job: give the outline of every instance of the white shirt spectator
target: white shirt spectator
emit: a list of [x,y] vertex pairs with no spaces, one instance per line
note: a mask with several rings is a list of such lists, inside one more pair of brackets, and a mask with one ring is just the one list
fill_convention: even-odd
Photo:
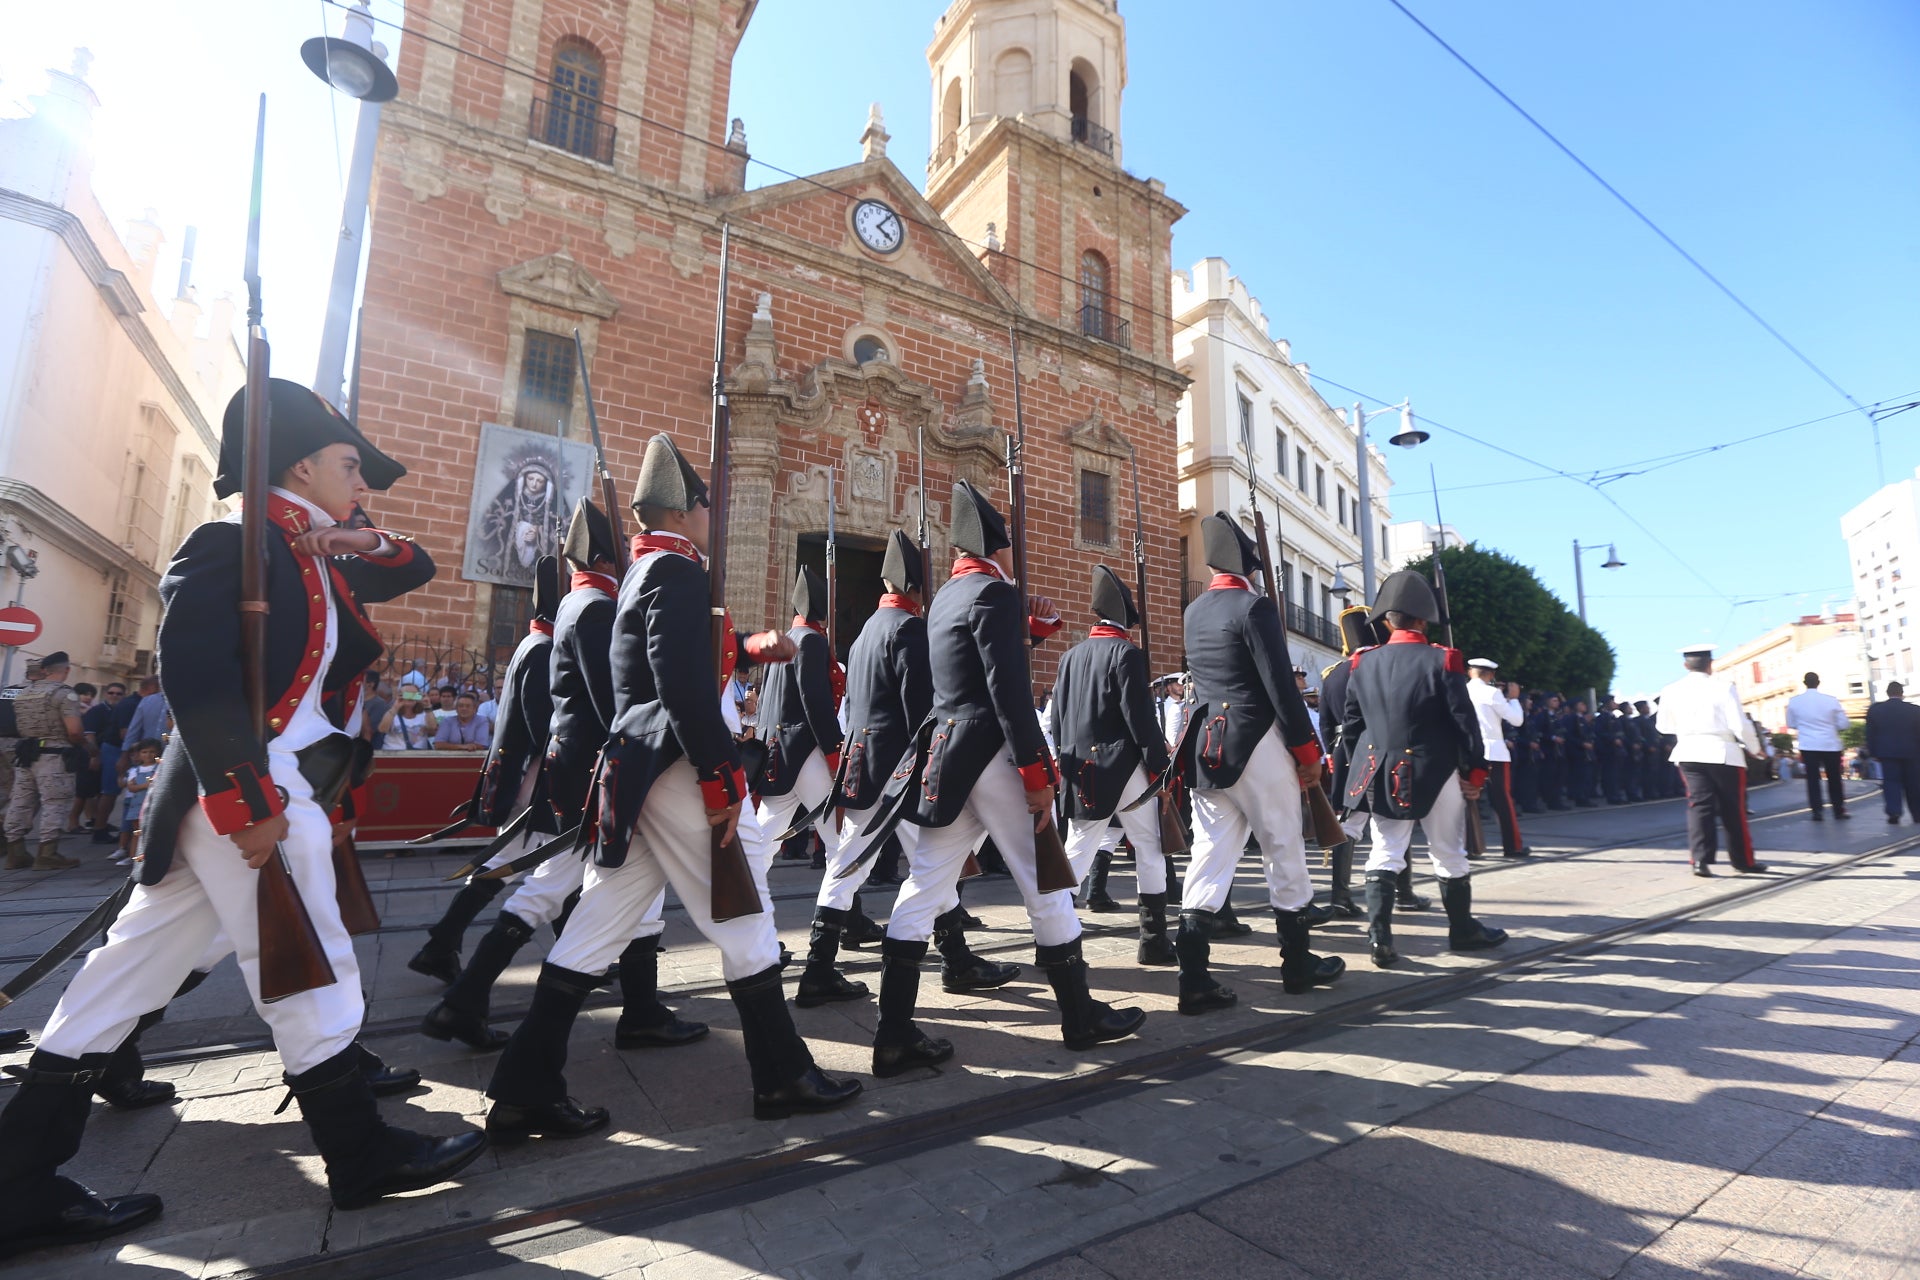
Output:
[[1850,720],[1838,699],[1816,688],[1808,688],[1788,701],[1786,712],[1786,727],[1795,734],[1799,751],[1837,752],[1842,749],[1841,735],[1849,726]]
[[1468,684],[1469,694],[1478,718],[1486,759],[1497,762],[1511,762],[1511,756],[1501,728],[1503,723],[1519,727],[1525,719],[1517,700],[1506,698],[1499,685],[1470,678]]
[[1703,672],[1690,672],[1663,690],[1656,725],[1661,733],[1676,736],[1677,742],[1670,757],[1673,763],[1708,763],[1744,767],[1747,755],[1761,755],[1761,745],[1731,679]]

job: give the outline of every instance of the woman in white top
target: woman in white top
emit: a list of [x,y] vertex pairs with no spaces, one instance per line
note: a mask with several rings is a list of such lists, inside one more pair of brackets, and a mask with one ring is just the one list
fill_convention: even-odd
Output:
[[394,703],[390,706],[378,727],[381,735],[380,750],[431,750],[438,727],[436,717],[425,705],[422,691],[417,687],[402,684]]

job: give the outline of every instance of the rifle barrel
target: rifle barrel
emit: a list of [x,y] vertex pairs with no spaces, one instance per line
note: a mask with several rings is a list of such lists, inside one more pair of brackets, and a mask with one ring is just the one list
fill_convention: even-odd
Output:
[[602,495],[615,543],[613,550],[616,567],[623,574],[627,564],[627,541],[619,508],[617,489],[608,464],[597,416],[597,412],[587,359],[580,330],[576,327],[572,332]]

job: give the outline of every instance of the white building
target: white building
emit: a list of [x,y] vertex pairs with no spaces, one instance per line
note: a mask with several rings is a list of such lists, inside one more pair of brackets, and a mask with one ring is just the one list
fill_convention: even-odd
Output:
[[1465,540],[1452,524],[1437,525],[1418,519],[1390,524],[1386,533],[1381,561],[1383,573],[1409,567],[1421,567],[1430,555],[1434,544],[1444,539],[1445,546],[1450,548],[1464,545]]
[[43,635],[24,648],[0,648],[0,678],[21,676],[20,658],[62,649],[72,654],[75,680],[122,678],[150,671],[160,572],[183,534],[215,512],[210,483],[217,459],[219,419],[227,397],[244,381],[229,300],[216,304],[205,319],[184,280],[167,316],[158,312],[152,277],[163,236],[150,217],[134,224],[123,242],[91,190],[91,125],[99,101],[84,80],[86,55],[77,53],[72,73],[49,72],[49,86],[26,118],[0,120],[0,600],[23,604],[42,616]]
[[1809,672],[1819,675],[1821,690],[1839,699],[1850,718],[1863,719],[1868,704],[1866,663],[1854,614],[1843,612],[1827,615],[1806,615],[1714,656],[1714,671],[1732,678],[1748,713],[1770,732],[1784,729],[1787,702],[1805,689],[1804,676]]
[[1875,695],[1889,681],[1911,682],[1915,678],[1914,631],[1910,624],[1914,596],[1903,576],[1911,568],[1920,573],[1920,471],[1914,477],[1887,485],[1841,517],[1841,531],[1846,541],[1867,671],[1868,695]]
[[1174,358],[1179,371],[1193,380],[1179,408],[1177,447],[1186,603],[1209,579],[1198,523],[1206,516],[1226,510],[1252,531],[1255,494],[1276,545],[1292,654],[1317,688],[1321,670],[1340,655],[1336,616],[1345,602],[1334,590],[1336,582],[1351,583],[1353,601],[1361,597],[1361,521],[1370,523],[1378,565],[1390,520],[1388,471],[1381,450],[1369,443],[1370,510],[1363,512],[1359,498],[1355,430],[1313,388],[1306,365],[1292,362],[1287,340],[1271,338],[1261,305],[1223,259],[1215,257],[1173,275]]

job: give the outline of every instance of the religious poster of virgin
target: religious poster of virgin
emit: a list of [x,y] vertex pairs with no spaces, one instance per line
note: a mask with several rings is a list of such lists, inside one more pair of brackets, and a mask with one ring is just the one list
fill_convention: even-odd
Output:
[[543,554],[556,554],[576,500],[587,495],[593,474],[591,444],[493,423],[483,423],[481,430],[468,520],[462,573],[467,579],[514,587],[532,587],[536,560]]

